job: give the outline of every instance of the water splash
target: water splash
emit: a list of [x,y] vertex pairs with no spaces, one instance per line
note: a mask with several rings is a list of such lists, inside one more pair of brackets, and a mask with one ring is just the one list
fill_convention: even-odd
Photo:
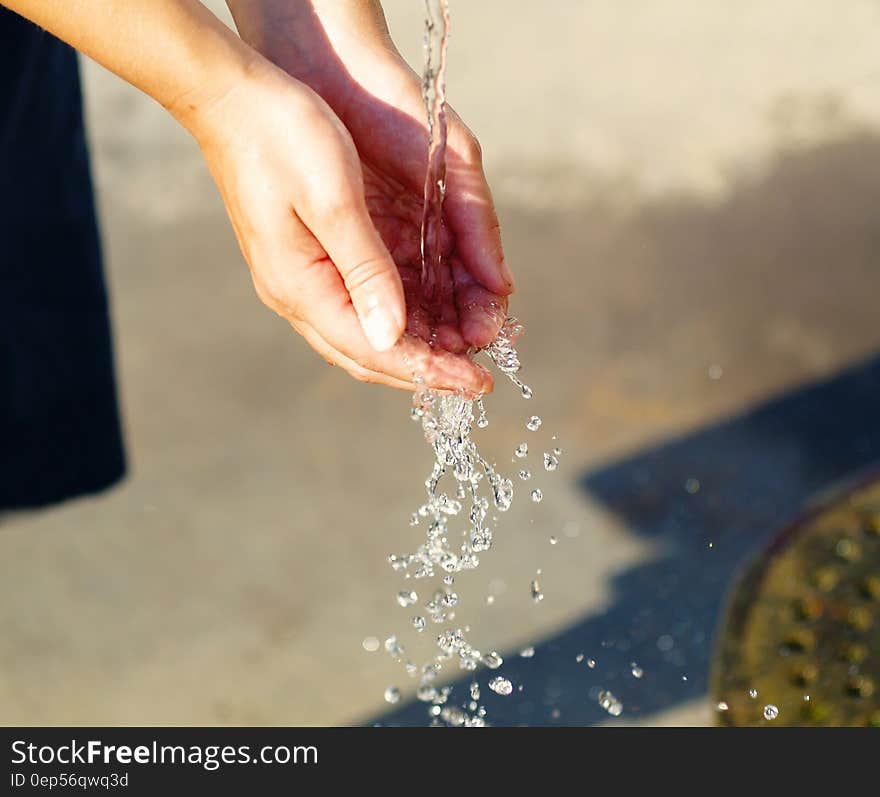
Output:
[[[417,615],[409,620],[416,632],[425,632],[430,623],[441,627],[435,636],[436,650],[431,659],[420,666],[411,661],[396,636],[388,637],[383,645],[391,657],[403,665],[410,676],[418,679],[416,698],[428,704],[432,720],[456,727],[485,725],[486,709],[479,705],[479,686],[472,683],[469,701],[461,708],[449,705],[452,687],[437,687],[437,680],[445,665],[455,662],[461,670],[500,669],[504,659],[494,651],[484,654],[467,639],[468,627],[455,624],[458,595],[451,589],[458,574],[477,568],[482,554],[490,549],[499,514],[509,511],[515,494],[512,480],[502,474],[481,454],[472,438],[473,427],[485,428],[489,423],[482,397],[462,394],[442,394],[427,388],[420,374],[413,373],[417,387],[411,417],[419,423],[435,458],[425,482],[426,501],[411,516],[410,525],[424,527],[424,538],[411,554],[391,554],[387,559],[394,570],[408,580],[421,582],[439,577],[442,587],[415,590],[400,590],[396,601],[406,609],[421,603]],[[426,17],[423,95],[430,129],[421,236],[423,302],[431,317],[438,302],[439,274],[444,265],[441,241],[446,172],[446,96],[445,77],[449,19],[448,0],[425,0]],[[531,399],[533,390],[519,378],[522,366],[514,344],[523,332],[523,326],[513,317],[507,318],[494,341],[481,351],[518,388],[522,398]],[[510,696],[514,686],[501,674],[487,682],[491,691]],[[542,420],[533,415],[527,421],[528,430],[537,432]],[[536,603],[544,599],[536,580],[532,585],[532,598]],[[514,453],[521,459],[528,455],[528,445],[522,442]],[[535,488],[531,500],[540,501],[543,493]]]
[[489,688],[496,693],[503,696],[509,696],[513,691],[513,686],[510,680],[503,677],[499,676],[489,680]]
[[555,471],[558,469],[559,463],[558,455],[545,452],[543,456],[544,467],[546,471]]

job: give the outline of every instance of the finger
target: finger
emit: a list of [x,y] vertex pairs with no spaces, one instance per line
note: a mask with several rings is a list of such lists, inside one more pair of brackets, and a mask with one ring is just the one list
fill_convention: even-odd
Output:
[[316,351],[331,365],[340,367],[352,376],[360,381],[386,385],[395,388],[410,391],[416,390],[416,384],[412,381],[405,381],[380,372],[367,369],[344,354],[330,346],[313,327],[304,322],[298,322],[293,325],[309,344]]
[[[312,348],[317,352],[332,366],[338,366],[360,381],[386,385],[394,388],[412,392],[424,386],[413,381],[404,381],[380,372],[367,369],[328,344],[314,328],[304,322],[300,321],[292,325],[307,341]],[[446,394],[457,392],[446,388],[439,388],[435,386],[431,388],[437,393]]]
[[515,287],[513,278],[504,256],[499,223],[490,189],[483,170],[481,150],[477,141],[457,117],[451,113],[445,204],[445,213],[456,240],[456,249],[466,267],[481,284],[498,295],[506,296],[513,292]]
[[372,348],[377,351],[387,351],[396,343],[405,329],[406,315],[403,290],[397,268],[370,217],[363,196],[362,181],[359,174],[345,182],[336,182],[343,186],[336,198],[319,209],[305,203],[302,220],[322,246],[341,276],[364,333]]
[[458,310],[460,332],[467,344],[481,348],[486,346],[495,339],[505,320],[507,313],[507,297],[493,293],[477,282],[471,272],[457,258],[452,260],[452,269],[455,282],[455,299]]
[[390,350],[378,352],[370,345],[360,324],[340,274],[327,260],[301,269],[296,286],[298,312],[291,322],[305,322],[330,346],[363,368],[403,382],[414,381],[414,375],[420,376],[428,387],[451,390],[461,389],[473,393],[486,393],[492,390],[492,379],[486,370],[468,358],[442,349],[412,335],[406,335]]

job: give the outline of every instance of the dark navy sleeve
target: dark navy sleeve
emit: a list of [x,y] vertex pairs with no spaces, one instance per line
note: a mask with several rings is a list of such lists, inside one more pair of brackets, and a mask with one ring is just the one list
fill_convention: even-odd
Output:
[[0,8],[0,508],[32,507],[99,490],[119,480],[125,468],[114,377],[109,318],[84,128],[77,54],[68,46],[10,11]]

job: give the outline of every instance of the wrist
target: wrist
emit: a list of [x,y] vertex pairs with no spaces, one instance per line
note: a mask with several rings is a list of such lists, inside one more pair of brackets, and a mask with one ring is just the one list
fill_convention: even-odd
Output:
[[223,107],[229,104],[234,97],[261,80],[261,75],[273,67],[257,52],[224,26],[224,30],[192,51],[188,71],[187,84],[164,97],[156,97],[171,115],[199,142],[212,136]]

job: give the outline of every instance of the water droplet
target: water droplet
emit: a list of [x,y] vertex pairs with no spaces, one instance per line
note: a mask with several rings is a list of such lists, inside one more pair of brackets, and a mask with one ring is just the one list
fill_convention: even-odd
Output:
[[412,618],[412,624],[416,631],[420,632],[424,631],[426,625],[426,621],[424,617],[420,616],[417,616]]
[[396,637],[392,636],[386,640],[384,646],[386,651],[395,661],[402,662],[405,656],[406,651],[403,645],[397,641]]
[[515,457],[520,458],[525,458],[528,454],[528,444],[524,442],[517,446],[514,452]]
[[599,693],[598,699],[599,705],[611,715],[615,717],[620,716],[623,710],[623,705],[609,690],[604,690]]
[[485,600],[486,604],[490,606],[494,604],[495,600],[496,599],[494,595],[487,595]]
[[418,688],[416,695],[418,700],[422,702],[432,702],[438,697],[439,693],[435,687],[427,685],[423,685]]
[[764,707],[763,713],[765,720],[773,720],[777,718],[779,714],[779,710],[777,706],[772,704],[769,704]]
[[399,702],[401,696],[400,692],[398,688],[394,686],[390,686],[385,690],[384,697],[385,701],[391,704],[395,704]]
[[451,552],[447,552],[441,556],[439,563],[441,568],[448,573],[457,571],[459,568],[459,560],[457,556]]
[[[480,690],[478,682],[472,682],[470,685],[470,695],[472,700],[476,701],[480,699]],[[476,706],[472,709],[472,710],[476,710]]]
[[557,537],[551,535],[549,538],[549,541],[551,545],[556,545],[558,541]]
[[533,393],[532,389],[524,383],[521,387],[521,393],[524,399],[529,399],[532,397]]
[[591,658],[586,661],[587,665],[590,669],[594,669],[596,666],[596,661]]
[[716,709],[720,712],[724,712],[729,709],[729,705],[724,701],[721,701],[716,704]]
[[642,668],[635,662],[631,662],[630,667],[631,673],[634,678],[639,679],[643,677],[644,672]]
[[749,696],[751,699],[755,699],[758,697],[758,693],[757,689],[753,688],[752,687],[749,691]]
[[479,428],[486,428],[489,424],[482,397],[478,397],[475,402],[479,413],[476,423]]
[[543,456],[544,466],[545,470],[552,472],[557,470],[559,463],[558,459],[556,455],[545,452]]
[[529,418],[526,424],[527,429],[530,431],[536,431],[540,428],[542,424],[542,419],[538,416],[534,415]]
[[544,596],[540,589],[539,583],[536,579],[531,581],[530,588],[530,592],[533,602],[538,603],[543,600]]
[[543,494],[540,489],[536,489],[531,492],[531,497],[532,501],[536,503],[540,503],[543,499]]
[[482,657],[482,663],[490,669],[498,669],[503,663],[502,657],[497,652],[493,651]]
[[503,696],[509,696],[513,690],[513,686],[510,680],[501,676],[496,676],[489,681],[488,685],[491,690],[496,693]]
[[535,649],[532,645],[521,650],[519,654],[523,658],[532,658],[535,653]]
[[714,381],[720,380],[723,375],[723,369],[720,365],[716,364],[711,364],[707,369],[709,378]]
[[528,469],[523,469],[519,471],[519,478],[523,481],[528,481],[531,477],[531,473]]
[[575,660],[578,664],[579,663],[583,662],[584,658],[584,653],[580,653],[576,655]]
[[413,591],[404,591],[398,592],[397,599],[398,604],[402,607],[409,607],[415,604],[418,599],[417,593]]
[[697,493],[700,489],[700,483],[698,479],[694,478],[689,478],[685,481],[685,485],[684,485],[686,492],[692,495]]
[[374,652],[378,650],[380,645],[378,638],[374,637],[367,637],[363,640],[362,645],[365,651],[370,652]]
[[397,572],[401,572],[405,570],[409,564],[408,557],[401,557],[394,554],[389,554],[388,560],[392,567]]

